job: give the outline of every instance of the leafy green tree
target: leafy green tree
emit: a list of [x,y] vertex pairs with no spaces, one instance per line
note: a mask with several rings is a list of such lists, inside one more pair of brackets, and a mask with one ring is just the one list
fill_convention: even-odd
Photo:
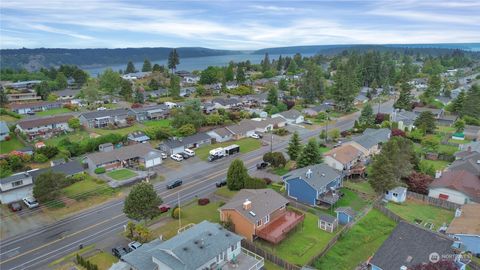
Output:
[[306,103],[314,103],[318,99],[322,102],[325,98],[325,84],[323,76],[323,72],[319,66],[313,63],[307,65],[307,68],[305,76],[303,76],[300,87],[300,94],[303,98]]
[[130,73],[135,73],[136,71],[136,69],[132,61],[129,61],[127,64],[127,66],[125,70],[126,75],[127,74]]
[[228,66],[225,70],[225,79],[227,82],[235,80],[234,79],[234,66],[232,62],[230,62]]
[[195,126],[192,124],[186,124],[182,126],[178,129],[178,132],[180,135],[185,137],[188,136],[195,134],[196,132]]
[[117,94],[120,89],[122,80],[119,74],[118,73],[113,71],[112,69],[108,68],[99,76],[99,84],[100,90],[107,94],[111,96]]
[[287,153],[289,156],[291,160],[297,160],[302,151],[302,147],[299,135],[297,131],[295,131],[292,136],[290,140],[289,144],[287,148]]
[[201,72],[199,82],[202,84],[211,84],[219,82],[222,77],[224,77],[223,74],[222,70],[220,68],[212,66],[210,66]]
[[237,67],[236,79],[237,83],[241,84],[245,82],[246,80],[245,72],[243,68],[243,67],[238,66],[240,67]]
[[119,94],[127,101],[131,101],[132,100],[133,90],[132,84],[130,81],[121,79],[123,80],[121,82],[120,90]]
[[367,103],[363,108],[361,112],[361,114],[359,118],[359,123],[363,126],[369,127],[374,125],[375,123],[375,115],[371,106],[370,103]]
[[340,130],[337,128],[335,128],[333,129],[328,132],[328,136],[333,139],[334,139],[334,140],[339,138],[341,134],[340,135]]
[[98,83],[97,81],[93,79],[89,79],[86,84],[82,87],[81,92],[84,97],[87,101],[87,102],[92,103],[98,100],[99,98],[99,92],[98,87],[99,89]]
[[170,96],[176,98],[180,96],[180,80],[179,76],[173,75],[172,75],[170,79],[170,83],[169,92]]
[[73,73],[73,75],[72,76],[76,84],[77,83],[80,87],[82,86],[87,82],[89,75],[88,77],[88,73],[80,69],[76,69]]
[[286,79],[282,78],[279,82],[279,89],[282,91],[288,91],[288,83]]
[[152,219],[160,214],[160,211],[158,207],[162,202],[162,199],[158,195],[151,183],[142,182],[135,185],[125,199],[123,211],[129,219],[130,218],[136,220],[136,221]]
[[268,91],[268,95],[267,99],[270,105],[277,106],[278,104],[278,92],[276,87],[272,85],[270,85]]
[[33,191],[33,196],[40,202],[45,202],[50,201],[56,198],[60,193],[60,183],[65,182],[65,175],[61,173],[57,173],[50,170],[37,176],[34,184]]
[[177,49],[173,49],[170,53],[168,59],[168,67],[172,72],[173,75],[174,71],[174,69],[175,71],[178,64],[179,66],[180,61],[179,56],[176,50]]
[[327,140],[327,133],[325,129],[322,129],[321,133],[319,134],[319,138],[325,142],[326,144]]
[[302,152],[298,158],[297,163],[298,167],[301,168],[311,165],[317,164],[322,162],[322,157],[319,146],[315,138],[311,138],[303,149]]
[[81,126],[80,121],[78,118],[73,117],[68,120],[68,126],[73,129],[76,130],[78,130],[80,127]]
[[421,144],[424,149],[428,152],[437,152],[440,144],[440,138],[434,135],[427,135],[422,138]]
[[55,84],[57,89],[65,89],[68,85],[67,78],[62,72],[58,72],[55,80]]
[[145,59],[142,67],[142,72],[148,72],[152,71],[152,67],[151,62],[147,59]]
[[435,119],[435,118],[432,112],[428,111],[423,111],[417,118],[414,123],[415,127],[419,128],[425,132],[430,134],[434,132],[436,128]]
[[152,70],[154,72],[163,72],[161,71],[165,68],[162,69],[162,68],[163,67],[158,64],[154,64]]
[[459,133],[464,131],[465,127],[465,121],[462,119],[458,119],[454,124],[455,129],[456,127],[456,132],[460,132]]
[[295,60],[293,59],[292,59],[289,64],[287,70],[288,73],[291,74],[296,74],[297,72],[298,66]]
[[238,159],[235,159],[230,165],[230,166],[227,173],[227,185],[230,190],[239,190],[243,188],[245,183],[249,177],[248,172],[242,160]]

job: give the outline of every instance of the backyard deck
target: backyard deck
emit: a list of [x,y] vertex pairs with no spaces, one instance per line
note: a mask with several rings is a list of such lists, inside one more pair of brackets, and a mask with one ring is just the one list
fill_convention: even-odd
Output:
[[271,243],[276,244],[280,242],[285,238],[289,231],[296,227],[296,226],[305,219],[305,214],[293,211],[286,211],[285,213],[279,216],[274,220],[269,223],[263,228],[257,232],[257,236]]

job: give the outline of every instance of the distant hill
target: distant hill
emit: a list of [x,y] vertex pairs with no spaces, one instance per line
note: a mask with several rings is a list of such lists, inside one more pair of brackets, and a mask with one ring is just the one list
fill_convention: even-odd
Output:
[[[29,70],[35,70],[43,67],[58,66],[64,64],[72,64],[84,67],[89,67],[119,64],[125,64],[129,61],[138,62],[142,61],[147,58],[151,61],[167,59],[172,48],[160,47],[155,48],[133,48],[111,49],[59,49],[55,48],[21,49],[8,49],[0,50],[0,66],[3,68],[25,68]],[[214,56],[238,54],[243,52],[228,50],[219,50],[197,47],[184,47],[176,49],[180,57],[193,57]]]

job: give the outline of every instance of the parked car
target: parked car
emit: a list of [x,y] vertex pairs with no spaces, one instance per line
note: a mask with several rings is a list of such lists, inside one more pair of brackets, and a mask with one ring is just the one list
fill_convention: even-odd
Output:
[[31,209],[34,208],[38,207],[39,205],[38,201],[35,198],[31,197],[27,197],[23,199],[23,201],[27,207]]
[[167,204],[163,204],[159,206],[158,207],[161,213],[163,213],[169,211],[171,208],[171,206]]
[[173,154],[169,157],[172,159],[176,161],[181,162],[183,160],[183,156],[178,154]]
[[33,111],[28,111],[27,114],[30,115],[35,115],[35,112]]
[[132,251],[137,249],[142,246],[142,244],[136,241],[132,241],[134,242],[130,242],[128,245],[128,246]]
[[104,107],[100,107],[96,109],[98,110],[96,111],[101,111],[106,110],[108,109]]
[[124,247],[116,247],[112,249],[112,254],[116,257],[120,259],[121,257],[121,256],[125,255],[129,253],[128,249],[127,249]]
[[192,150],[187,148],[187,149],[184,150],[184,154],[185,153],[191,157],[195,156],[195,152]]
[[304,123],[305,124],[309,125],[313,125],[313,122],[310,120],[305,120]]
[[177,155],[179,155],[185,160],[190,158],[191,156],[188,154],[184,152],[182,152]]
[[166,159],[168,157],[166,153],[162,152],[161,151],[161,155],[162,159]]
[[226,179],[219,181],[215,183],[216,187],[219,188],[226,185],[227,183]]
[[21,211],[22,209],[22,208],[21,204],[17,202],[14,202],[10,204],[9,207],[13,212]]
[[178,179],[178,180],[173,181],[167,184],[167,189],[172,189],[182,185],[183,183],[183,181]]
[[224,156],[215,155],[211,155],[208,157],[208,161],[211,162],[213,162],[214,161],[222,158]]
[[262,170],[260,169],[265,169],[269,164],[266,162],[260,162],[262,163],[258,163],[256,166],[257,169]]
[[338,141],[334,146],[333,144],[333,148],[336,148],[341,146],[342,145],[342,141]]
[[250,135],[250,137],[256,139],[260,139],[260,136],[256,133],[254,133]]

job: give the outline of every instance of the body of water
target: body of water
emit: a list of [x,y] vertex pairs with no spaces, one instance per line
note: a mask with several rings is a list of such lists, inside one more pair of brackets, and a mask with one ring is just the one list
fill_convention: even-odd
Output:
[[[250,60],[252,64],[256,64],[260,63],[263,59],[265,55],[247,54],[239,54],[237,55],[232,55],[212,56],[189,58],[180,58],[180,63],[177,67],[177,70],[185,70],[187,71],[202,70],[210,66],[227,66],[230,61],[236,62],[240,62]],[[126,69],[127,63],[119,65],[107,65],[98,67],[90,68],[82,68],[86,71],[89,72],[91,76],[95,77],[106,69],[110,68],[115,71],[124,70]],[[167,59],[164,60],[152,61],[152,66],[155,64],[163,65],[167,68]],[[141,70],[143,65],[143,61],[141,62],[135,62],[134,65],[137,70]],[[278,59],[279,55],[273,54],[269,56],[270,60],[274,59]],[[315,54],[302,54],[302,56],[312,56]],[[292,55],[284,54],[286,55],[281,56],[294,56]]]

